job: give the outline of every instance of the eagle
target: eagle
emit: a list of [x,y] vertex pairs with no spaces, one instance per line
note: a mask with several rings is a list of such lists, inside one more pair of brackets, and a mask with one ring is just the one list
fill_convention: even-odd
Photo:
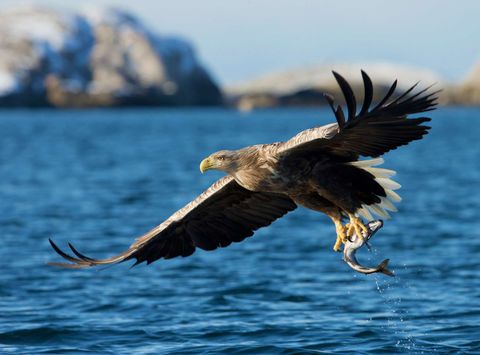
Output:
[[68,242],[73,255],[63,251],[49,238],[50,243],[54,250],[69,262],[55,262],[50,264],[71,268],[85,268],[135,260],[134,266],[143,262],[149,264],[161,258],[168,259],[180,256],[185,257],[192,255],[197,248],[208,250],[229,246],[232,242],[240,242],[253,235],[257,229],[264,227],[300,206],[326,214],[333,221],[336,231],[335,251],[340,251],[349,236],[366,230],[364,221],[372,220],[374,214],[384,219],[397,210],[394,204],[402,199],[395,191],[401,186],[391,178],[396,171],[378,167],[383,163],[382,155],[401,146],[420,139],[427,134],[430,127],[423,124],[430,121],[430,117],[410,117],[435,109],[439,91],[430,92],[431,86],[420,90],[416,89],[418,83],[396,95],[397,79],[393,82],[382,99],[373,105],[374,90],[371,78],[362,70],[364,93],[362,106],[357,111],[357,100],[350,84],[338,72],[332,71],[343,95],[347,110],[336,104],[333,96],[325,94],[326,99],[334,114],[336,122],[302,131],[288,141],[249,146],[238,150],[221,150],[210,155],[199,163],[201,173],[213,169],[225,172],[226,176],[222,177],[196,198],[159,225],[135,240],[127,250],[117,255],[103,259],[95,259],[84,255]]

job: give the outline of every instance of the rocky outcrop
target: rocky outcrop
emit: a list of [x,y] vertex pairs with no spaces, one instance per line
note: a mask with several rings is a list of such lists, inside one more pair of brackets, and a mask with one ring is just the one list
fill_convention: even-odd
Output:
[[42,8],[24,7],[1,12],[0,17],[0,105],[42,106],[46,105],[61,106],[163,105],[217,105],[223,103],[220,89],[206,70],[198,61],[191,45],[183,39],[159,36],[151,31],[129,13],[113,9],[106,9],[74,14]]
[[446,104],[457,105],[480,105],[480,64],[477,64],[466,78],[462,82],[457,85],[452,85],[451,87],[447,87],[443,94],[443,98]]
[[[363,83],[360,70],[362,69],[367,72],[373,81],[375,95],[374,100],[378,99],[384,95],[394,80],[398,78],[398,86],[399,90],[406,89],[420,80],[423,85],[435,84],[439,89],[446,84],[439,76],[432,72],[415,68],[384,63],[366,63],[364,64],[337,64],[313,66],[266,75],[256,79],[228,87],[226,91],[229,103],[243,110],[247,110],[258,107],[285,106],[306,106],[325,105],[324,93],[333,94],[337,102],[342,103],[343,97],[331,71],[335,70],[348,79],[355,92],[363,93]],[[357,98],[361,100],[362,96]]]

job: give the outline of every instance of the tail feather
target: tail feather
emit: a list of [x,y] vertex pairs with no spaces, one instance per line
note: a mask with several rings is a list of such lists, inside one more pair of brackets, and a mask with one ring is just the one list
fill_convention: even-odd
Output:
[[364,167],[369,167],[376,166],[380,165],[384,163],[384,159],[380,157],[378,158],[371,159],[365,160],[360,160],[353,162],[348,163],[357,167],[363,168]]
[[362,169],[365,170],[369,172],[373,175],[377,177],[388,178],[392,177],[392,176],[396,175],[396,171],[388,169],[381,168],[367,167],[366,167]]
[[372,215],[368,209],[367,209],[365,205],[363,205],[363,207],[357,210],[357,213],[364,218],[369,221],[373,220],[374,219]]
[[402,199],[401,198],[397,193],[392,190],[388,189],[385,190],[388,199],[394,202],[401,202]]
[[401,186],[401,185],[394,181],[390,179],[380,177],[376,177],[375,180],[385,189],[396,190],[400,188]]
[[380,272],[386,275],[393,277],[395,276],[393,272],[388,269],[388,267],[389,259],[386,259],[380,263],[377,268],[378,268],[378,272]]
[[378,216],[389,220],[390,216],[388,212],[384,210],[381,204],[373,204],[375,205],[371,205],[367,206],[372,212]]
[[388,198],[382,197],[381,196],[381,201],[380,206],[384,209],[392,212],[396,212],[398,211],[397,209]]
[[394,190],[398,189],[402,186],[390,178],[397,173],[393,170],[375,167],[382,164],[385,161],[380,157],[378,158],[350,162],[349,164],[365,171],[372,175],[374,179],[381,187],[385,192],[385,196],[378,196],[381,202],[369,205],[364,204],[357,210],[357,214],[369,220],[373,220],[372,215],[375,215],[387,219],[391,217],[387,211],[396,212],[397,209],[392,202],[400,202],[401,198]]

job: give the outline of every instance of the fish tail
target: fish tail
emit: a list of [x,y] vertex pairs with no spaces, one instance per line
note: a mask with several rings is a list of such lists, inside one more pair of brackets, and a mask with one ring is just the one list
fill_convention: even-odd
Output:
[[385,260],[381,262],[378,266],[378,272],[380,272],[386,275],[391,276],[395,276],[393,272],[388,269],[388,267],[389,259],[385,259]]

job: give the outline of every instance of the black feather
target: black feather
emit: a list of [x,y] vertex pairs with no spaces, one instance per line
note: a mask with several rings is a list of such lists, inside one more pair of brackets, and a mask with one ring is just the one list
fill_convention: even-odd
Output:
[[95,261],[95,260],[84,255],[79,252],[79,251],[75,249],[71,243],[68,243],[69,248],[70,248],[75,255],[81,259],[88,262],[91,261]]
[[335,103],[333,95],[326,93],[323,94],[323,95],[326,100],[334,113],[335,113],[334,103],[335,105]]
[[342,106],[338,106],[335,112],[335,116],[337,120],[337,122],[340,128],[344,127],[346,122],[344,113],[342,108],[340,107]]
[[348,120],[350,121],[354,119],[356,114],[356,100],[355,96],[351,87],[348,83],[341,75],[334,71],[332,71],[333,74],[342,91],[343,94],[347,105],[348,113]]
[[391,96],[395,90],[397,85],[397,80],[395,80],[388,91],[384,98],[370,111],[375,111],[382,107]]
[[371,80],[369,76],[362,70],[361,70],[364,86],[364,99],[362,107],[360,112],[357,116],[361,116],[368,112],[368,108],[369,109],[372,102],[373,96],[373,85]]
[[82,260],[80,260],[69,255],[64,252],[49,238],[49,241],[53,249],[61,256],[65,259],[73,262],[78,263],[78,262],[82,263]]
[[397,103],[405,97],[411,92],[412,92],[415,87],[419,84],[419,82],[418,80],[415,84],[408,89],[402,94],[390,103],[390,105],[393,105]]
[[341,110],[341,106],[337,106],[336,110],[335,107],[335,103],[334,98],[331,94],[325,93],[324,96],[333,112],[335,115],[338,124],[340,128],[344,126],[345,124],[345,118],[342,108]]
[[217,246],[214,240],[213,240],[205,233],[199,228],[193,226],[189,226],[187,231],[196,246],[204,250],[208,251],[213,250],[217,248]]

